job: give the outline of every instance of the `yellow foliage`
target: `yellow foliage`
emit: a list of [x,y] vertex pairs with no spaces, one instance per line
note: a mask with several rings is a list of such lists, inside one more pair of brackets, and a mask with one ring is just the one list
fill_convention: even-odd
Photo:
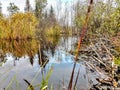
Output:
[[33,56],[37,53],[38,47],[37,41],[35,40],[29,40],[31,41],[27,40],[19,40],[19,42],[14,40],[10,41],[10,42],[6,40],[0,40],[1,44],[0,43],[0,47],[3,51],[3,54],[9,53],[10,52],[17,57],[21,57],[27,55],[31,56],[32,55]]
[[[3,18],[0,18],[0,38],[10,38],[14,39],[18,38],[20,39],[24,38],[33,37],[35,32],[35,28],[37,24],[38,23],[36,18],[33,13],[16,13],[14,14],[7,19]],[[5,35],[2,34],[6,33],[5,34]]]
[[51,36],[60,35],[60,26],[56,25],[52,27],[47,30],[46,34]]
[[3,38],[5,37],[3,36],[9,36],[10,31],[9,33],[10,30],[9,29],[9,23],[7,19],[2,17],[0,17],[0,37]]

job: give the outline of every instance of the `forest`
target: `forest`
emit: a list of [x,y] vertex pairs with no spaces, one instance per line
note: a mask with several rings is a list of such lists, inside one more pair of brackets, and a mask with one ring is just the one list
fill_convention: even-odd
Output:
[[[3,6],[0,1],[0,80],[4,80],[4,77],[1,76],[4,65],[5,64],[7,68],[10,66],[6,64],[9,57],[13,57],[14,61],[13,67],[17,65],[17,59],[20,64],[20,59],[24,58],[27,64],[28,64],[26,54],[29,58],[29,61],[34,69],[34,63],[36,63],[36,58],[40,67],[42,76],[36,75],[32,80],[26,77],[23,77],[24,84],[27,84],[25,87],[27,86],[27,90],[119,90],[120,88],[120,0],[71,0],[67,2],[62,2],[65,0],[56,0],[56,5],[52,5],[52,4],[48,6],[48,0],[34,0],[34,8],[31,4],[31,0],[25,0],[24,7],[24,11],[20,11],[20,9],[14,2],[10,2],[7,8],[7,14],[3,13]],[[68,66],[68,71],[71,70],[71,71],[67,78],[67,83],[63,80],[60,87],[55,85],[50,85],[49,80],[52,76],[52,74],[56,73],[54,70],[54,62],[57,67],[56,61],[60,63],[58,66],[70,64],[71,67]],[[0,85],[0,90],[2,86],[6,90],[21,90],[17,88],[20,87],[19,80],[15,79],[16,75],[13,77],[7,85]],[[84,78],[87,79],[87,87],[82,84],[79,78],[80,74],[82,75],[85,70],[86,72]],[[41,79],[41,83],[37,84],[31,81],[38,78],[37,77]],[[48,68],[51,63],[53,64],[53,68],[47,69],[46,74],[43,69]],[[80,68],[86,67],[82,73],[82,70],[77,67],[81,64]],[[18,82],[16,89],[14,83]],[[96,76],[91,75],[95,72]],[[60,53],[61,57],[56,54]],[[17,72],[16,70],[17,74],[18,74],[23,72]],[[91,77],[94,77],[93,81],[92,81]],[[13,69],[7,72],[12,72]],[[69,63],[68,57],[71,61]],[[25,68],[22,69],[24,72]],[[62,79],[63,77],[58,77]],[[81,85],[79,88],[79,83]],[[74,70],[77,68],[77,71]],[[65,74],[65,71],[62,72]],[[63,58],[63,54],[65,55]],[[67,64],[65,64],[66,60]],[[24,88],[20,89],[24,90]],[[59,57],[56,59],[54,58]]]

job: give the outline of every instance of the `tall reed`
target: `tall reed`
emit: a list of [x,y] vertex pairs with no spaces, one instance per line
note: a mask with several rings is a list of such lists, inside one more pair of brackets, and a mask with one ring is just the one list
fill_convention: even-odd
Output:
[[[91,9],[93,2],[93,0],[90,0],[87,12],[85,20],[85,24],[84,22],[81,34],[79,38],[78,45],[76,52],[75,62],[76,61],[79,59],[78,58],[79,52],[83,38],[84,38],[86,33],[89,20],[90,16]],[[72,90],[72,85],[73,87],[72,83],[73,85],[73,79],[76,65],[76,62],[74,64],[71,76],[69,83],[68,90]],[[77,82],[75,82],[74,88],[75,86]],[[78,72],[78,74],[79,74],[79,73]],[[78,76],[77,77],[78,79]]]

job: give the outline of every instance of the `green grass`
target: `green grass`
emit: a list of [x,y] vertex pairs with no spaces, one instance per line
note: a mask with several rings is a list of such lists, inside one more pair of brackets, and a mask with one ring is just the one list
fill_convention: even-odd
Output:
[[115,59],[115,64],[120,65],[120,57],[116,58]]
[[[28,84],[28,86],[27,90],[35,90],[36,87],[39,87],[40,89],[41,90],[47,90],[48,88],[48,85],[50,77],[53,71],[53,68],[50,68],[47,74],[45,75],[47,76],[43,76],[42,74],[42,81],[35,85],[34,86],[34,82],[36,79],[40,74],[41,69],[43,69],[43,67],[41,67],[39,71],[38,69],[38,71],[33,79],[31,83],[26,80],[28,83],[26,85]],[[14,84],[16,85],[14,86],[18,89],[16,90],[21,90],[20,87],[19,83],[17,79],[17,75],[14,75],[9,82],[5,88],[5,90],[12,90],[10,89],[14,90],[15,89],[11,86]],[[8,78],[9,74],[11,70],[10,68],[9,70],[4,73],[5,74],[7,74],[7,76],[5,76],[2,80],[1,84],[4,83],[5,83],[5,82]],[[51,89],[49,90],[52,90],[52,84],[49,88]],[[1,79],[3,75],[0,75],[0,77]],[[23,80],[25,81],[24,78]]]

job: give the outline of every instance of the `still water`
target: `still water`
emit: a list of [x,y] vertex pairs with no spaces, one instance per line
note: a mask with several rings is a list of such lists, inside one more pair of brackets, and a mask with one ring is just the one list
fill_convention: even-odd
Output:
[[[78,38],[74,36],[75,37],[48,37],[50,38],[44,37],[43,39],[28,41],[0,41],[1,42],[0,45],[0,89],[17,90],[26,90],[28,86],[24,79],[30,82],[34,87],[35,85],[35,90],[40,90],[40,84],[43,77],[45,78],[47,74],[50,70],[52,67],[52,73],[49,80],[49,87],[51,87],[52,85],[53,90],[63,90],[68,88],[69,83],[73,67],[75,61],[73,55],[70,55],[69,52],[77,50],[76,49],[76,44],[78,40]],[[77,75],[79,68],[80,70],[80,72],[76,87],[79,90],[87,90],[89,86],[88,79],[88,75],[91,79],[94,75],[94,73],[90,75],[87,74],[87,71],[86,66],[85,66],[83,61],[78,61],[80,62],[77,62],[74,74],[74,82]]]

